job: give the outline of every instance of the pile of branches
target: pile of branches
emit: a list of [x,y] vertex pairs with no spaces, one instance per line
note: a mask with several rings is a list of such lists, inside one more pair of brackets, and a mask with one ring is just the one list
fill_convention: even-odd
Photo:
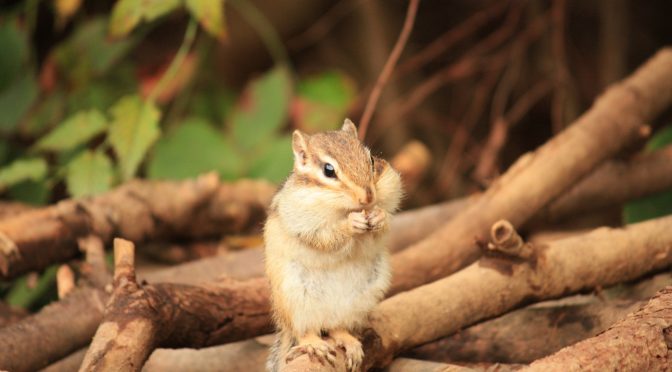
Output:
[[[624,227],[602,227],[589,232],[569,231],[561,238],[540,234],[552,225],[672,187],[672,147],[625,158],[621,155],[652,132],[647,124],[672,105],[672,49],[663,49],[626,79],[605,91],[587,112],[537,150],[523,156],[482,194],[401,213],[394,218],[391,239],[393,283],[387,298],[376,307],[361,337],[365,353],[365,368],[388,366],[390,370],[443,370],[450,364],[454,369],[497,370],[667,370],[672,363],[672,278],[667,274],[650,277],[672,265],[672,215]],[[51,207],[18,212],[0,220],[0,276],[5,280],[86,254],[77,284],[66,265],[58,273],[60,300],[27,317],[6,320],[0,331],[0,369],[13,371],[46,370],[255,370],[263,368],[268,339],[260,336],[273,332],[269,311],[269,286],[263,275],[262,247],[199,260],[152,272],[136,272],[134,260],[135,245],[181,238],[201,239],[215,234],[240,232],[260,224],[275,187],[251,180],[224,185],[212,174],[178,183],[135,181],[96,198],[64,201]],[[317,365],[304,356],[291,361],[287,370],[344,370],[344,355],[339,353],[335,367]],[[103,245],[114,242],[115,270],[111,276],[104,266]],[[636,287],[615,292],[604,288],[643,279]],[[572,295],[592,292],[598,295],[577,297]],[[156,350],[160,348],[187,348],[183,350]],[[555,301],[524,307],[545,300]]]

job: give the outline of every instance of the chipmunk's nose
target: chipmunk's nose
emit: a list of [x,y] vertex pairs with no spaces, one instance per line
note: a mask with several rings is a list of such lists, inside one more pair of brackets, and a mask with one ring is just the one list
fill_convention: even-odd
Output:
[[360,204],[365,205],[363,206],[368,206],[374,203],[375,201],[375,193],[372,187],[366,187],[365,186],[363,195],[360,196],[359,200]]

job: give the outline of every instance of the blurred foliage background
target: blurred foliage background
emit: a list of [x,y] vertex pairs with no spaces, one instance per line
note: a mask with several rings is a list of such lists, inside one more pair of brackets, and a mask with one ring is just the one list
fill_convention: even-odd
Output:
[[[294,124],[308,132],[336,128],[355,98],[355,82],[346,74],[329,66],[298,77],[272,24],[251,2],[214,0],[158,1],[124,0],[91,6],[80,0],[53,1],[21,1],[5,6],[0,32],[0,128],[3,138],[0,144],[0,188],[9,198],[34,204],[42,204],[68,196],[78,197],[95,195],[136,176],[158,179],[184,179],[215,170],[226,180],[248,177],[280,182],[291,170],[291,153],[287,125],[290,115]],[[266,69],[255,71],[253,77],[235,86],[216,76],[213,54],[220,45],[230,42],[224,14],[229,7],[237,8],[263,39],[273,60]],[[49,24],[51,30],[43,30],[43,22]],[[177,30],[184,32],[179,41]],[[41,40],[50,39],[46,46]]]
[[[281,182],[291,169],[290,133],[296,128],[311,132],[338,128],[346,116],[358,121],[368,96],[399,33],[408,2],[400,0],[6,0],[0,2],[0,192],[3,199],[41,205],[72,197],[96,195],[132,178],[183,179],[214,170],[226,181],[247,177]],[[665,0],[636,1],[628,0],[426,0],[421,3],[411,38],[383,95],[365,141],[377,153],[389,158],[414,139],[424,144],[431,159],[429,170],[405,202],[406,207],[423,205],[482,190],[520,155],[537,147],[574,120],[606,86],[627,75],[662,46],[672,43],[668,17],[672,12],[672,2]],[[8,302],[26,307],[37,306],[45,291],[53,291],[53,269],[34,279],[26,278],[2,289]],[[622,216],[630,222],[672,212],[672,196],[669,192],[626,205]],[[647,149],[658,148],[672,142],[669,113],[656,123]],[[28,286],[35,295],[26,296]]]

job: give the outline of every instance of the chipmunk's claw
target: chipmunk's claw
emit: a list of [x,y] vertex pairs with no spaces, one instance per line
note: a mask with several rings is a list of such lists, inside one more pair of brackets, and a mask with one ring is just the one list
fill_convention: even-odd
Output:
[[386,224],[386,212],[382,209],[376,206],[372,211],[368,213],[367,218],[367,224],[369,231],[376,231],[380,230],[384,228]]
[[363,211],[359,212],[352,212],[348,214],[348,221],[350,229],[353,234],[360,234],[369,231],[369,225],[368,221],[367,216]]
[[364,356],[362,348],[361,343],[357,342],[346,342],[343,340],[337,340],[337,346],[345,352],[346,363],[346,367],[347,371],[351,372],[355,372],[359,371]]
[[336,358],[336,351],[325,341],[320,341],[322,342],[299,345],[292,347],[286,357],[285,361],[288,363],[304,354],[307,355],[312,362],[318,362],[324,366],[328,362],[331,366],[335,366]]

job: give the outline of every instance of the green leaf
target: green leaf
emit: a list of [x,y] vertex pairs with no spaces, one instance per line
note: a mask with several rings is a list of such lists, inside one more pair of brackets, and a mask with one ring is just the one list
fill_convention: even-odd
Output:
[[48,203],[50,194],[49,182],[46,180],[32,181],[34,180],[28,180],[16,184],[10,187],[8,191],[9,197],[13,200],[33,205],[44,205]]
[[272,140],[264,152],[259,156],[251,167],[248,176],[256,178],[261,178],[278,183],[284,180],[289,174],[293,166],[293,157],[291,147],[291,136],[286,136]]
[[313,77],[308,78],[298,83],[297,90],[298,95],[310,100],[323,103],[330,106],[344,108],[354,100],[356,91],[352,79],[343,74],[336,71],[329,71]]
[[21,135],[30,138],[34,138],[45,133],[49,128],[53,128],[64,119],[66,102],[66,95],[60,90],[55,90],[54,92],[39,100],[36,105],[32,107],[24,120],[22,120],[19,130]]
[[102,193],[110,189],[113,179],[113,171],[110,159],[102,151],[96,151],[86,150],[76,157],[67,165],[66,172],[66,183],[70,194],[75,197],[79,197],[95,195]]
[[181,0],[144,0],[142,4],[144,8],[144,19],[149,22],[169,13],[177,8],[181,5]]
[[143,14],[142,0],[119,0],[114,6],[110,19],[109,32],[110,36],[115,37],[123,37],[135,28],[142,18]]
[[28,286],[27,274],[18,279],[12,286],[8,294],[6,295],[5,300],[10,305],[23,308],[29,308],[41,299],[56,287],[56,279],[57,265],[53,265],[48,268],[39,278],[33,287]]
[[21,30],[20,30],[16,21],[12,20],[0,25],[0,50],[3,50],[0,54],[0,92],[8,87],[12,81],[14,81],[25,64],[28,60],[28,44],[27,35]]
[[186,0],[186,6],[187,8],[194,18],[196,18],[204,29],[213,36],[219,39],[223,39],[225,37],[226,33],[224,22],[224,0]]
[[181,179],[192,178],[210,171],[217,171],[224,179],[235,179],[238,175],[238,168],[240,163],[237,156],[225,140],[220,132],[207,122],[201,119],[190,119],[162,138],[156,143],[152,156],[148,164],[148,174],[149,178],[168,179]]
[[4,165],[8,160],[9,158],[9,154],[10,146],[7,140],[3,139],[0,139],[0,165]]
[[135,28],[139,24],[141,20],[152,21],[174,10],[180,6],[182,0],[119,0],[114,6],[110,20],[109,31],[110,36],[115,37],[121,37],[125,36]]
[[[645,197],[638,200],[632,201],[626,204],[623,209],[623,217],[626,223],[634,223],[667,215],[672,214],[672,190]],[[667,146],[672,145],[672,124],[662,129],[648,141],[645,151],[650,152]]]
[[276,67],[260,78],[253,81],[249,84],[239,99],[232,113],[231,120],[233,136],[237,146],[244,152],[253,152],[259,145],[263,144],[277,132],[286,120],[288,109],[289,99],[292,89],[290,75],[287,69],[283,67]]
[[38,93],[38,87],[34,77],[31,73],[27,73],[18,78],[4,90],[0,92],[0,131],[7,132],[14,130],[33,103],[37,97]]
[[648,142],[646,146],[646,150],[650,151],[659,149],[668,145],[672,144],[672,124],[662,129],[651,138]]
[[47,172],[47,164],[45,160],[41,158],[25,158],[16,160],[4,168],[0,169],[0,189],[4,189],[11,186],[27,180],[39,181],[45,177]]
[[127,180],[134,176],[147,151],[160,135],[158,123],[161,113],[153,103],[145,102],[137,95],[124,96],[111,108],[112,122],[109,129],[109,140],[119,160],[122,179]]
[[630,224],[667,215],[672,214],[672,192],[666,192],[649,196],[630,202],[624,206],[623,215],[627,224]]
[[70,117],[57,127],[41,139],[34,145],[33,149],[41,151],[62,151],[71,150],[80,145],[85,143],[106,130],[106,120],[102,113],[97,110],[89,110],[80,112]]
[[104,18],[96,18],[81,24],[66,41],[58,45],[53,53],[56,64],[70,82],[77,87],[84,86],[97,77],[106,73],[131,50],[137,40],[133,38],[122,40],[108,40],[106,33],[106,22]]
[[341,125],[350,105],[354,102],[356,91],[353,81],[343,74],[336,72],[329,72],[301,81],[297,87],[298,93],[293,105],[292,115],[294,120],[300,128],[309,133],[337,129]]
[[214,87],[207,86],[197,89],[194,93],[190,95],[188,106],[190,109],[190,114],[197,117],[204,117],[217,124],[217,126],[222,126],[226,119],[229,115],[235,103],[236,95],[229,89],[221,85]]

